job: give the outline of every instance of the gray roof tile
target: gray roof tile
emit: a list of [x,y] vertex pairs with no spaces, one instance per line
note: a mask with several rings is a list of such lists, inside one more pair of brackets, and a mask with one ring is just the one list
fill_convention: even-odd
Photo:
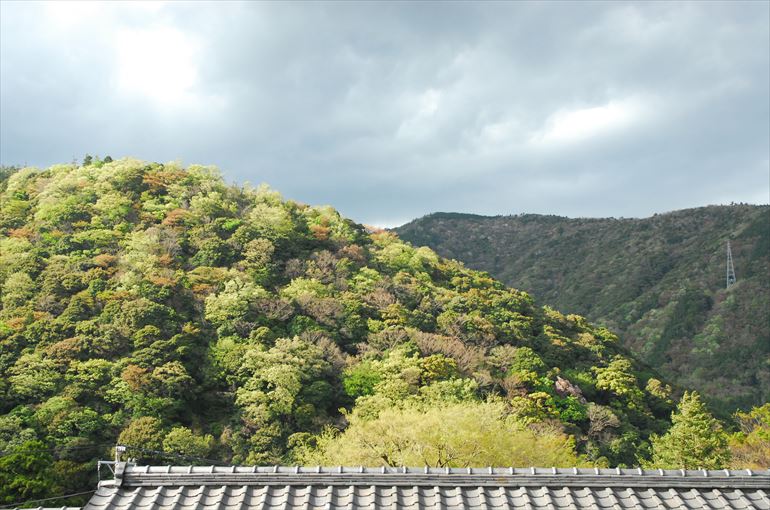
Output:
[[671,471],[628,469],[481,468],[443,469],[408,468],[312,467],[238,467],[142,466],[122,465],[117,471],[120,476],[114,481],[103,482],[83,510],[327,510],[388,509],[483,510],[512,509],[637,509],[641,508],[714,509],[741,508],[770,509],[770,471]]

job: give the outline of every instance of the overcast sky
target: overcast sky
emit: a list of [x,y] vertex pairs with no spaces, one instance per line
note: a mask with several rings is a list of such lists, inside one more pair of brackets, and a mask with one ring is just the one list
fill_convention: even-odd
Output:
[[268,183],[288,198],[312,204],[330,204],[359,222],[390,227],[437,210],[486,214],[545,213],[572,216],[634,216],[717,203],[770,201],[770,2],[653,2],[329,3],[201,2],[135,3],[1,2],[0,7],[0,163],[45,166],[90,154],[218,165],[228,182]]

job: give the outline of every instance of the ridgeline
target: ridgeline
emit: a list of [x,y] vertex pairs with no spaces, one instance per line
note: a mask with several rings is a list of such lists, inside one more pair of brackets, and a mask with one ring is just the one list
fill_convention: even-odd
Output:
[[[442,256],[462,261],[472,268],[485,271],[509,285],[529,292],[537,299],[567,313],[577,313],[618,333],[622,344],[680,386],[698,389],[724,416],[738,408],[746,408],[770,401],[770,206],[734,205],[707,207],[678,211],[642,219],[572,219],[554,216],[530,215],[488,217],[449,213],[432,214],[395,229],[399,236],[417,246],[429,246]],[[731,240],[738,283],[726,290],[726,242]]]

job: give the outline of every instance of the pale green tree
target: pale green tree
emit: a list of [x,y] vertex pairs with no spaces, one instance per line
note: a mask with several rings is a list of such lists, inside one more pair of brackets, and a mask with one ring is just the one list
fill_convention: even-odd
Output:
[[570,466],[581,465],[586,462],[576,455],[572,438],[555,429],[542,429],[536,432],[507,416],[503,402],[459,402],[427,408],[416,406],[383,410],[376,419],[364,419],[355,414],[349,415],[350,425],[340,434],[330,429],[315,438],[307,438],[296,450],[297,460],[308,464],[337,465],[462,467],[473,466]]
[[163,440],[163,451],[170,453],[174,453],[194,457],[204,458],[208,455],[213,445],[214,440],[212,436],[208,434],[204,435],[198,435],[186,427],[179,426],[172,428]]
[[759,469],[764,469],[770,466],[770,402],[760,407],[756,407],[748,412],[736,412],[735,418],[740,427],[740,431],[732,435],[729,440],[732,457],[732,467],[738,469],[744,468]]
[[34,292],[34,282],[28,274],[23,272],[10,274],[2,287],[2,296],[1,301],[3,309],[12,310],[22,307],[28,303]]

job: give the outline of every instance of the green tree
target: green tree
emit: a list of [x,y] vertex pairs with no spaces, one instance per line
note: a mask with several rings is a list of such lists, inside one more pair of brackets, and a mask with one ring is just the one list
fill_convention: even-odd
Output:
[[118,444],[127,446],[152,450],[160,450],[163,445],[164,434],[161,421],[153,417],[145,416],[132,421],[118,436]]
[[730,452],[727,445],[727,436],[720,424],[710,413],[701,400],[697,392],[685,392],[676,410],[672,415],[673,426],[664,436],[652,436],[652,460],[647,465],[658,468],[715,469],[724,468],[730,461]]
[[54,485],[53,460],[44,443],[37,441],[28,441],[0,457],[0,502],[9,503],[37,498],[49,494]]
[[271,349],[259,348],[245,352],[241,369],[246,378],[236,392],[235,403],[241,407],[245,424],[255,431],[249,439],[251,443],[250,461],[255,462],[275,461],[278,454],[283,448],[281,439],[293,432],[317,428],[316,422],[323,422],[336,398],[335,391],[329,381],[334,381],[334,373],[341,367],[335,367],[329,360],[329,352],[325,352],[318,343],[312,343],[297,337],[291,339],[278,339]]
[[163,451],[170,453],[174,453],[194,457],[205,458],[209,453],[213,445],[214,440],[212,436],[207,434],[202,436],[196,434],[186,427],[173,427],[163,440]]
[[381,379],[381,375],[375,370],[370,361],[364,361],[345,370],[343,376],[343,386],[346,393],[353,398],[370,395],[374,394],[374,388]]
[[20,272],[9,275],[2,287],[2,298],[0,301],[4,310],[13,310],[21,307],[28,303],[30,298],[34,295],[35,287],[33,281],[27,273]]
[[11,384],[11,392],[23,399],[34,400],[39,400],[55,391],[61,380],[62,376],[54,362],[37,353],[29,353],[21,356],[15,364],[9,371],[10,376],[8,379]]
[[544,428],[537,433],[506,416],[505,405],[500,402],[464,402],[441,406],[425,408],[413,406],[383,410],[377,418],[370,420],[363,419],[355,414],[349,416],[350,424],[344,432],[338,433],[330,429],[300,446],[296,452],[299,461],[310,464],[343,465],[423,466],[440,467],[495,466],[522,465],[573,466],[586,463],[575,454],[573,439],[557,430]]
[[[607,367],[594,369],[596,376],[596,389],[608,392],[624,400],[627,406],[633,409],[642,410],[644,393],[640,388],[637,378],[634,373],[633,366],[630,360],[622,356],[616,356],[613,360]],[[619,407],[624,407],[624,406],[618,402]]]

